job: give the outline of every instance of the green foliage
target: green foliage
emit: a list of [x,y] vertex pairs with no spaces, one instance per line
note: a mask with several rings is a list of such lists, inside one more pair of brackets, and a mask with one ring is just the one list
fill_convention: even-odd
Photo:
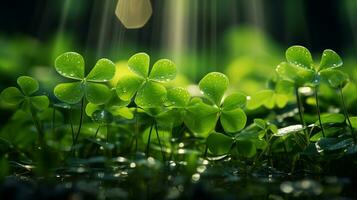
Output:
[[75,80],[75,82],[67,83],[62,83],[56,86],[54,90],[54,93],[57,98],[62,101],[69,104],[75,104],[81,101],[84,97],[91,103],[100,105],[105,103],[110,97],[110,92],[109,88],[105,85],[101,84],[109,81],[114,77],[115,73],[115,64],[109,60],[104,58],[97,61],[94,67],[87,76],[84,75],[85,71],[85,66],[83,57],[79,54],[74,52],[68,52],[61,55],[56,59],[55,64],[55,68],[58,73],[62,76],[70,79]]
[[185,119],[185,123],[189,129],[206,137],[210,132],[214,130],[218,119],[219,118],[225,132],[230,133],[236,132],[244,128],[247,120],[247,117],[242,109],[246,103],[246,97],[242,94],[238,93],[232,94],[223,99],[224,94],[228,88],[229,80],[224,74],[217,72],[212,72],[203,77],[199,83],[199,86],[205,98],[212,103],[206,103],[199,99],[193,99],[190,106],[188,106]]
[[165,102],[167,94],[167,89],[160,83],[167,82],[173,80],[176,76],[176,68],[173,62],[167,59],[162,59],[157,61],[149,71],[150,63],[150,57],[145,53],[137,53],[131,57],[128,61],[128,65],[130,70],[138,76],[131,75],[127,75],[123,77],[118,81],[116,89],[118,97],[125,101],[129,101],[136,95],[135,99],[135,103],[139,106],[143,108],[152,108],[159,107]]
[[[67,169],[58,163],[68,163],[72,171],[64,171],[68,174],[94,166],[104,166],[113,169],[114,163],[124,172],[141,171],[143,166],[148,166],[152,169],[159,169],[169,163],[171,171],[182,167],[192,175],[192,181],[208,167],[221,165],[225,171],[228,164],[237,167],[245,173],[257,172],[255,170],[275,169],[293,174],[296,167],[305,166],[307,171],[326,170],[322,165],[338,158],[350,159],[344,155],[355,155],[357,151],[354,131],[357,127],[357,117],[349,117],[344,101],[342,89],[349,80],[347,75],[335,68],[342,66],[342,61],[338,54],[330,50],[325,50],[319,64],[314,64],[311,54],[305,47],[293,46],[286,51],[286,61],[281,63],[276,70],[280,78],[269,81],[269,88],[258,92],[248,97],[236,91],[228,93],[229,81],[226,75],[218,72],[212,72],[203,77],[198,85],[203,96],[193,97],[186,88],[163,85],[176,77],[176,68],[172,60],[160,59],[150,68],[150,57],[144,53],[135,54],[128,60],[128,68],[133,73],[119,78],[116,86],[110,89],[106,84],[115,75],[115,66],[109,59],[100,59],[86,76],[84,60],[78,53],[70,52],[60,55],[55,62],[55,69],[62,76],[73,81],[57,85],[54,90],[56,97],[63,102],[48,109],[49,99],[44,95],[38,95],[40,86],[36,80],[27,76],[19,77],[17,81],[18,87],[5,88],[1,93],[1,102],[20,107],[0,131],[0,153],[9,152],[8,157],[0,159],[0,179],[15,169],[13,160],[23,159],[30,166],[37,166],[36,170],[49,172],[52,170],[58,172],[53,166],[62,170]],[[341,98],[331,104],[322,98],[323,114],[318,115],[319,120],[311,113],[311,109],[305,109],[307,125],[296,120],[297,116],[296,109],[289,104],[294,90],[301,86],[316,87],[325,82],[332,87],[339,90]],[[39,151],[29,151],[37,147],[32,134],[34,124],[39,133]],[[50,166],[43,165],[45,158],[56,160]],[[74,125],[72,120],[80,114],[80,125]],[[89,101],[79,109],[78,105],[71,105],[85,100]],[[337,113],[337,104],[341,102],[343,114]],[[145,169],[143,173],[150,178],[152,172]],[[311,98],[309,93],[304,96],[301,101]],[[21,135],[13,132],[22,127]],[[252,111],[264,105],[267,109]],[[249,109],[250,119],[246,116],[245,109]],[[86,115],[92,120],[82,116],[84,106]],[[28,123],[28,117],[32,117],[33,125]],[[72,162],[81,167],[74,170]],[[145,149],[146,159],[141,158]],[[248,121],[253,123],[246,127]],[[224,162],[216,160],[224,158]]]
[[40,95],[38,96],[34,95],[39,89],[39,83],[34,79],[28,76],[22,76],[17,79],[17,82],[20,88],[20,91],[18,88],[14,87],[10,87],[3,90],[0,95],[1,98],[5,103],[13,105],[20,105],[22,109],[27,110],[31,110],[35,109],[38,110],[42,110],[48,107],[49,103],[49,101],[48,97],[44,95]]

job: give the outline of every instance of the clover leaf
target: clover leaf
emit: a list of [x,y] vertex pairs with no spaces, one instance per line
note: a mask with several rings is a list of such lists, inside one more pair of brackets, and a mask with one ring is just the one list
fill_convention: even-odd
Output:
[[233,138],[228,136],[221,133],[214,132],[208,136],[207,141],[206,143],[209,150],[215,155],[223,155],[228,153],[232,147],[232,146],[234,143],[234,142]]
[[[118,98],[116,94],[115,88],[111,90],[111,96],[109,100],[104,104],[100,105],[97,105],[92,103],[88,103],[85,110],[87,116],[92,117],[92,119],[96,122],[103,123],[104,121],[108,123],[112,121],[113,116],[120,116],[127,119],[131,119],[133,118],[133,114],[128,107],[125,107],[131,102],[127,101],[123,101]],[[112,120],[107,120],[110,119]]]
[[49,103],[49,101],[48,97],[44,95],[37,96],[33,95],[39,90],[39,85],[38,81],[28,76],[22,76],[17,79],[17,84],[18,84],[20,89],[19,89],[15,87],[9,87],[3,90],[0,95],[4,102],[11,105],[20,105],[22,109],[27,110],[34,109],[38,110],[42,110],[48,107]]
[[348,75],[343,72],[339,70],[333,69],[328,69],[320,72],[320,74],[323,80],[326,80],[332,88],[337,88],[335,89],[342,88],[348,83],[349,79]]
[[213,72],[208,74],[199,82],[199,86],[203,94],[205,99],[209,100],[211,103],[206,103],[201,100],[193,99],[186,110],[185,123],[188,128],[193,131],[204,135],[205,136],[215,128],[217,121],[219,118],[225,133],[231,133],[236,132],[244,128],[247,118],[242,108],[246,105],[246,96],[239,93],[234,93],[223,99],[223,97],[228,87],[229,81],[225,74],[217,72]]
[[64,83],[59,84],[54,88],[54,93],[57,98],[62,101],[69,104],[75,104],[81,101],[84,96],[90,103],[101,105],[105,103],[110,96],[110,91],[108,87],[101,83],[105,83],[109,81],[114,77],[115,73],[115,66],[113,62],[107,59],[103,58],[97,61],[94,67],[86,77],[85,74],[85,68],[84,61],[83,57],[79,54],[74,52],[68,52],[63,54],[58,57],[55,62],[55,68],[58,73],[64,77],[74,80],[76,82]]
[[167,93],[166,89],[161,83],[170,81],[174,79],[176,75],[176,69],[175,64],[171,61],[167,59],[161,59],[155,62],[151,70],[149,70],[150,64],[150,57],[145,53],[137,53],[131,57],[128,61],[128,68],[136,75],[127,75],[118,80],[116,88],[117,94],[119,98],[125,101],[131,100],[136,94],[135,102],[139,107],[146,108],[152,108],[161,106],[165,101]]

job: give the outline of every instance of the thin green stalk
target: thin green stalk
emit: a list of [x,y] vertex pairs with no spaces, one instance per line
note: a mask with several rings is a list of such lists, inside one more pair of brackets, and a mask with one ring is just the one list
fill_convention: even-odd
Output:
[[40,148],[43,149],[44,145],[44,134],[42,130],[41,126],[36,116],[35,110],[32,108],[30,108],[30,111],[33,122],[39,135],[38,137],[39,141]]
[[99,125],[97,129],[96,130],[94,137],[95,138],[96,138],[98,133],[101,126]]
[[344,113],[345,117],[347,120],[349,127],[350,127],[352,136],[355,144],[357,143],[357,139],[349,117],[346,106],[343,93],[342,90],[342,88],[340,88],[338,89],[340,94],[342,105],[342,106]]
[[72,146],[74,143],[75,136],[74,133],[74,129],[73,125],[71,111],[69,117],[69,118],[71,130],[72,140]]
[[303,107],[301,101],[301,100],[298,89],[300,87],[296,86],[295,87],[295,93],[298,109],[299,114],[300,122],[303,126],[305,135],[306,135],[307,142],[309,141],[308,134],[306,131],[306,124],[304,120],[303,113]]
[[[79,126],[76,134],[72,148],[72,150],[73,150],[76,144],[77,144],[81,129],[83,121],[84,105],[84,100],[82,97],[81,104],[80,113],[80,117]],[[74,154],[74,151],[73,152]]]
[[53,106],[52,121],[52,132],[54,136],[55,134],[55,123],[56,117],[55,119],[56,110],[54,106]]
[[322,133],[323,137],[325,137],[325,134],[321,119],[320,109],[319,105],[319,101],[318,94],[319,86],[315,86],[315,96],[316,106],[317,112],[319,123]]
[[158,127],[156,121],[154,122],[155,128],[155,129],[158,141],[161,151],[163,159],[163,161],[166,161],[165,154],[163,150],[163,149],[160,138],[158,131]]
[[148,139],[147,143],[146,152],[146,157],[149,157],[149,153],[150,147],[151,138],[153,127],[155,125],[152,124],[150,128]]

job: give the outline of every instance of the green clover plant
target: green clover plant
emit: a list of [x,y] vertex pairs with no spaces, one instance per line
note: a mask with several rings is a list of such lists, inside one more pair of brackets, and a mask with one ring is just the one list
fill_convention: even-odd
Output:
[[54,93],[57,98],[62,101],[69,104],[74,104],[78,103],[85,97],[90,103],[97,104],[103,104],[109,99],[111,94],[110,90],[107,86],[103,84],[111,80],[115,73],[115,64],[111,61],[105,58],[98,60],[94,67],[86,77],[85,74],[85,66],[83,57],[79,54],[74,52],[68,52],[61,55],[56,59],[55,64],[55,70],[62,76],[74,80],[74,82],[58,84],[54,89]]
[[131,57],[128,61],[128,68],[136,75],[127,75],[118,80],[117,86],[116,88],[117,94],[121,100],[126,101],[130,101],[135,95],[135,102],[139,107],[146,108],[160,107],[164,102],[166,98],[167,92],[165,87],[161,83],[167,82],[174,79],[176,76],[176,69],[175,64],[171,61],[167,59],[161,59],[155,62],[151,70],[149,70],[150,62],[150,57],[145,53],[137,53]]
[[276,70],[278,74],[282,79],[290,81],[295,84],[295,89],[296,97],[298,104],[300,119],[301,123],[306,127],[306,124],[303,117],[303,110],[299,94],[298,88],[305,85],[309,86],[313,86],[315,88],[315,92],[316,108],[320,126],[320,127],[324,136],[324,130],[321,121],[319,104],[318,95],[318,89],[320,82],[321,76],[325,71],[333,69],[342,66],[343,63],[342,60],[338,54],[332,50],[328,49],[324,50],[319,64],[314,64],[310,51],[306,48],[302,46],[293,46],[288,48],[286,52],[286,62],[282,62],[277,66]]
[[187,127],[192,131],[205,137],[215,129],[217,121],[219,120],[225,132],[230,134],[242,130],[245,126],[247,118],[242,108],[246,105],[246,96],[239,93],[234,93],[224,98],[223,97],[228,88],[229,80],[224,74],[217,72],[211,72],[199,81],[199,87],[203,94],[205,99],[197,98],[193,98],[187,107],[184,121]]
[[78,130],[76,136],[72,135],[73,139],[72,150],[78,139],[82,125],[83,118],[84,98],[90,103],[99,105],[107,102],[111,94],[110,90],[107,86],[103,84],[109,81],[114,77],[115,73],[115,64],[111,61],[107,59],[103,58],[97,61],[97,62],[93,68],[86,77],[85,74],[85,63],[83,57],[79,54],[75,52],[67,52],[57,57],[55,61],[55,70],[62,76],[74,80],[74,82],[66,83],[61,83],[57,85],[54,89],[54,93],[57,98],[62,101],[69,104],[76,104],[81,102],[81,106],[80,119]]
[[20,89],[16,87],[9,87],[3,90],[0,95],[1,99],[6,103],[11,105],[20,106],[23,111],[30,112],[36,128],[39,134],[40,145],[44,145],[43,144],[44,135],[39,121],[36,115],[36,112],[46,109],[49,105],[49,98],[45,95],[34,95],[39,89],[39,85],[38,81],[31,77],[27,76],[22,76],[17,79],[17,83]]

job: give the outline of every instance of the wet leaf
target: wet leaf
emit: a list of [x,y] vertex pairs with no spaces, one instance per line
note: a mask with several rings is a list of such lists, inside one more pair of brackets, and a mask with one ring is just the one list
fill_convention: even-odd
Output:
[[174,87],[176,88],[172,88],[167,91],[167,105],[172,107],[181,108],[185,107],[189,102],[191,97],[190,96],[189,91],[188,93],[187,89],[180,87]]
[[247,119],[247,117],[242,109],[238,108],[236,109],[227,111],[223,110],[221,114],[220,120],[222,125],[225,132],[230,133],[236,132],[241,130],[245,127]]
[[323,52],[320,63],[320,67],[319,70],[321,70],[329,68],[334,68],[339,67],[343,65],[343,62],[341,58],[337,53],[332,50],[328,49],[327,49]]
[[276,136],[280,137],[284,136],[298,132],[304,130],[303,126],[299,124],[297,125],[292,125],[282,128],[278,129],[278,132],[275,134],[273,135]]
[[83,57],[79,54],[75,52],[68,52],[59,56],[55,61],[55,68],[58,73],[63,76],[69,78],[78,80],[82,80],[84,77],[85,66],[84,65],[84,61]]
[[286,58],[288,62],[302,67],[310,69],[312,68],[311,66],[313,62],[313,60],[311,54],[308,49],[302,46],[300,46],[296,45],[291,47],[286,50]]
[[263,105],[268,101],[272,99],[270,98],[274,95],[274,91],[270,90],[263,90],[251,96],[247,103],[247,108],[251,110],[257,109],[258,108]]
[[155,81],[162,82],[167,82],[174,79],[176,76],[176,67],[174,63],[170,60],[166,59],[160,59],[154,64],[149,76],[150,79]]
[[217,72],[212,72],[203,77],[199,83],[199,87],[206,97],[213,101],[216,105],[220,105],[223,96],[228,87],[229,82],[228,78],[224,74]]
[[93,121],[99,124],[103,125],[110,124],[113,120],[113,115],[109,112],[106,110],[97,110],[92,113],[92,117]]
[[144,81],[144,79],[138,76],[128,75],[119,79],[116,88],[116,92],[119,98],[124,101],[130,101],[134,96],[138,90],[142,85]]
[[276,69],[276,70],[279,76],[280,77],[284,80],[290,81],[300,86],[301,86],[307,83],[311,83],[313,82],[315,78],[315,74],[313,70],[307,68],[299,67],[296,65],[290,63],[284,62],[280,63]]
[[186,125],[190,130],[203,136],[204,137],[208,136],[209,133],[215,128],[217,120],[217,115],[219,111],[219,109],[210,105],[203,103],[201,99],[200,101],[193,100],[189,105],[186,110],[187,110],[184,121]]
[[109,81],[114,77],[116,68],[115,64],[111,61],[107,59],[103,58],[103,59],[98,60],[96,64],[86,77],[87,81],[100,82],[105,82]]
[[85,95],[87,99],[90,103],[96,104],[98,105],[103,104],[107,102],[111,96],[111,92],[109,88],[105,85],[96,83],[87,82],[85,85]]
[[128,66],[131,71],[140,76],[144,78],[148,77],[150,61],[150,56],[145,53],[138,53],[129,58],[128,62]]
[[140,88],[135,99],[135,103],[139,106],[143,108],[149,108],[162,106],[164,101],[165,101],[167,92],[164,86],[161,85],[161,84],[148,81]]
[[325,80],[329,83],[331,87],[336,88],[342,88],[348,83],[349,79],[348,75],[339,70],[332,69],[328,69],[326,70],[322,70],[320,73],[321,76],[323,80]]
[[224,100],[222,108],[225,110],[232,110],[238,108],[244,108],[247,102],[247,98],[246,95],[239,93],[235,93],[226,97]]
[[39,90],[39,85],[38,81],[32,78],[33,77],[26,76],[22,76],[17,79],[17,83],[20,87],[22,91],[26,96],[30,96],[31,95],[37,91]]
[[84,95],[84,93],[83,86],[81,82],[74,82],[72,83],[63,83],[56,86],[54,90],[54,93],[57,98],[62,101],[69,104],[75,104],[79,102],[80,102]]

